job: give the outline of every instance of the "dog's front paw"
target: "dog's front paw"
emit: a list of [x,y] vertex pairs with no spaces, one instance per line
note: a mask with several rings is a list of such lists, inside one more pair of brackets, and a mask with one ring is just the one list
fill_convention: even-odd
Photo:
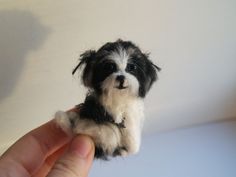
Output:
[[61,111],[57,111],[55,115],[55,121],[58,126],[65,132],[70,135],[72,134],[72,127],[71,122],[69,118],[69,115],[65,112]]
[[117,147],[113,153],[114,158],[115,157],[118,156],[126,157],[128,154],[127,148],[123,146],[124,147]]
[[[125,120],[125,118],[121,115],[114,118],[114,123],[118,125],[124,126]],[[123,126],[123,128],[124,128],[124,127]]]

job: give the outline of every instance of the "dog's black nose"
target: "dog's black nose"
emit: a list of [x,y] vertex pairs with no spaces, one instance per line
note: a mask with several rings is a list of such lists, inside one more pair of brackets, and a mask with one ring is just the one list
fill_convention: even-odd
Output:
[[123,84],[125,80],[125,76],[121,75],[118,75],[116,78],[116,80],[120,82],[121,86]]

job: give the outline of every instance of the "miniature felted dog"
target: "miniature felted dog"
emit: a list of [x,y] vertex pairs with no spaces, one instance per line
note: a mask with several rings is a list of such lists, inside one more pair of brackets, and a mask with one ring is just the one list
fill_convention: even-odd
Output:
[[148,55],[142,52],[133,42],[129,41],[118,40],[115,42],[111,42],[107,43],[97,50],[89,50],[82,54],[79,63],[72,72],[74,74],[80,67],[82,71],[82,83],[89,89],[86,97],[84,103],[78,105],[77,107],[79,111],[74,111],[66,112],[58,111],[55,116],[55,118],[60,127],[67,132],[71,132],[74,134],[84,134],[90,136],[93,140],[95,144],[95,157],[97,158],[106,159],[112,156],[125,156],[131,154],[138,153],[141,141],[141,134],[144,118],[143,107],[143,100],[153,84],[157,79],[157,73],[160,69],[159,67],[153,64]]

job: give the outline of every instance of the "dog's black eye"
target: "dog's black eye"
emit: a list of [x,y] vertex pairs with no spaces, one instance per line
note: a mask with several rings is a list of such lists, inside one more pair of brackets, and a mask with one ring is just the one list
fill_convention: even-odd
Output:
[[126,69],[128,71],[134,71],[138,68],[137,67],[135,64],[129,63],[128,63]]
[[113,63],[105,63],[104,65],[104,69],[107,71],[112,72],[116,70],[116,65]]

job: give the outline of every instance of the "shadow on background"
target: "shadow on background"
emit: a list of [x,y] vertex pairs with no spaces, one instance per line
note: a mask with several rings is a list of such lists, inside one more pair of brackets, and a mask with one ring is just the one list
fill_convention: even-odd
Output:
[[[48,35],[50,29],[41,24],[39,20],[31,13],[26,11],[16,10],[5,10],[0,12],[0,101],[1,101],[12,93],[16,85],[24,66],[27,55],[30,52],[39,48],[45,40]],[[37,59],[34,61],[37,62]]]

